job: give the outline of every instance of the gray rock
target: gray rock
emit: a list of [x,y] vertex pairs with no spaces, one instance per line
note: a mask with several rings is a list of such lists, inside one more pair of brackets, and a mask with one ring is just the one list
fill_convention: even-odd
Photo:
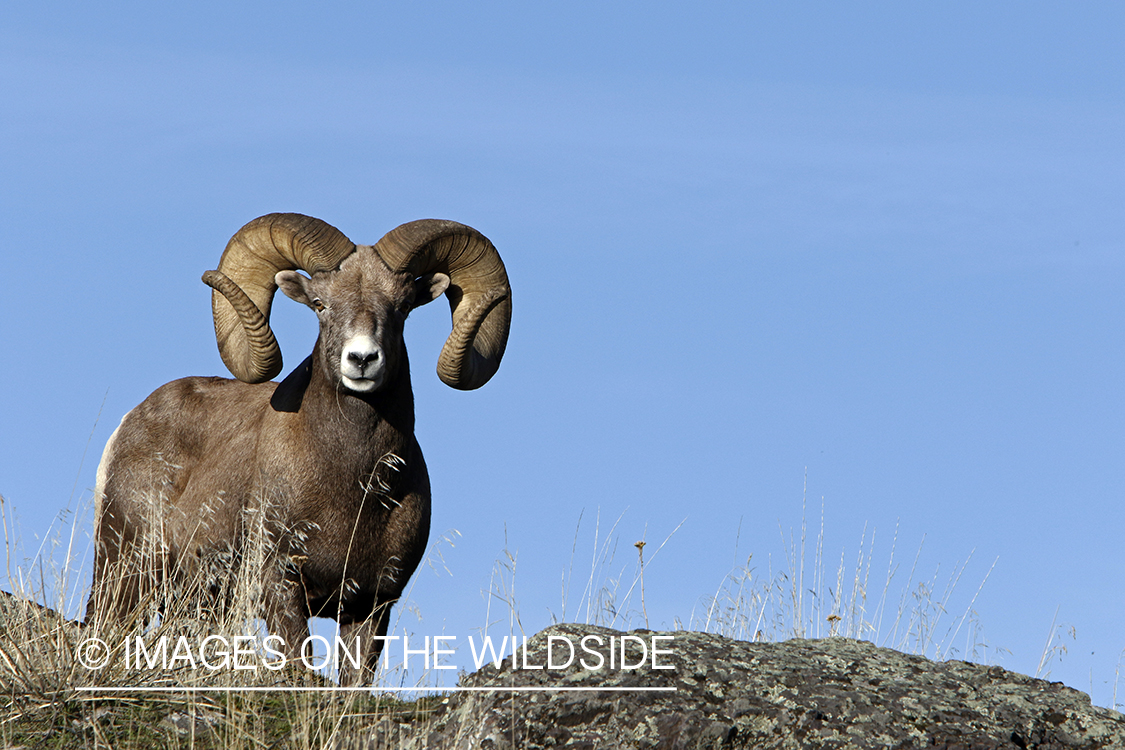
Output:
[[[592,626],[558,624],[531,638],[521,664],[546,666],[549,635],[556,667],[566,660],[566,638],[587,661],[585,668],[577,659],[563,669],[523,669],[506,659],[499,669],[490,665],[462,679],[461,686],[489,690],[452,693],[411,736],[397,738],[402,748],[496,749],[583,748],[939,748],[970,750],[1036,748],[1125,748],[1125,714],[1092,706],[1087,695],[1070,688],[992,667],[958,661],[936,662],[849,639],[795,640],[779,643],[747,643],[703,633],[634,631],[628,634]],[[615,667],[619,667],[621,638],[624,634],[626,666],[645,660],[645,667],[633,669],[610,668],[609,643],[613,637]],[[652,636],[672,636],[655,642],[671,655],[658,654],[656,665],[672,669],[652,669]],[[643,687],[675,688],[669,692],[605,690]],[[588,653],[580,650],[583,636],[601,636],[602,647],[587,639]],[[526,688],[561,687],[583,690],[533,692]],[[501,692],[495,689],[515,687],[525,690]]]

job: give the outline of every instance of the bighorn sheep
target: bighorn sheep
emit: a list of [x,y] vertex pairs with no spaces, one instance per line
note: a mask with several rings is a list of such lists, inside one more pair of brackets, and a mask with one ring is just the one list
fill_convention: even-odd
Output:
[[[156,584],[185,576],[214,552],[234,566],[243,558],[247,512],[263,517],[271,551],[261,570],[244,570],[239,575],[260,575],[266,586],[262,614],[271,633],[281,636],[292,653],[308,634],[309,616],[335,617],[345,640],[360,636],[367,671],[375,668],[388,614],[423,555],[430,523],[430,486],[423,457],[414,435],[414,406],[403,329],[408,312],[446,293],[454,322],[437,364],[439,378],[456,389],[477,389],[495,374],[505,349],[511,314],[510,290],[504,265],[490,241],[472,228],[450,221],[422,220],[398,226],[373,246],[358,246],[325,222],[297,214],[271,214],[249,222],[229,241],[216,270],[204,273],[203,281],[211,287],[216,336],[222,360],[238,380],[194,376],[165,384],[127,414],[108,442],[96,475],[96,567],[85,621],[121,619],[153,599]],[[277,288],[317,312],[321,329],[312,354],[281,383],[265,382],[282,371],[281,352],[268,324],[272,298]]]

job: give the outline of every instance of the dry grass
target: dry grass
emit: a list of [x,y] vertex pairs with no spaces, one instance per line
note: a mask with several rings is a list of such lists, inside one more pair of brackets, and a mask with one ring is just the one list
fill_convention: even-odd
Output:
[[[222,565],[201,567],[194,578],[152,587],[145,606],[127,621],[81,628],[72,619],[85,594],[83,570],[91,556],[88,544],[79,544],[82,514],[66,511],[30,556],[22,557],[10,511],[0,497],[11,596],[0,596],[0,741],[4,746],[122,748],[328,748],[395,747],[401,733],[424,723],[435,697],[407,703],[358,691],[329,692],[331,675],[300,668],[210,671],[182,663],[171,665],[125,662],[122,643],[139,638],[152,650],[163,636],[170,645],[181,635],[196,643],[207,636],[262,636],[263,628],[257,617],[266,593],[251,572],[271,558],[260,518],[246,517],[247,543],[236,567],[227,570],[221,607],[208,594]],[[803,505],[800,530],[783,533],[784,567],[775,571],[769,557],[762,571],[752,556],[724,576],[713,593],[701,598],[677,628],[707,631],[742,640],[783,640],[795,637],[847,636],[934,658],[989,660],[974,606],[991,568],[963,606],[950,611],[970,558],[946,574],[919,575],[921,542],[906,568],[898,558],[898,529],[891,537],[888,553],[876,553],[876,532],[864,530],[855,553],[828,561],[822,507],[819,528],[811,535]],[[673,529],[659,545],[629,538],[622,544],[619,517],[603,532],[600,513],[593,524],[592,543],[580,543],[582,518],[576,527],[570,563],[561,576],[561,610],[555,621],[577,621],[621,629],[650,626],[645,594],[646,571],[679,529]],[[511,636],[525,635],[517,589],[517,555],[506,546],[494,569],[486,597],[484,633],[496,626]],[[80,645],[96,636],[112,646],[108,664],[97,671],[83,668],[78,657]],[[1062,635],[1053,623],[1039,670],[1063,649]],[[442,549],[453,541],[455,532],[432,544],[427,564],[443,568]],[[403,685],[408,675],[393,672],[380,677],[381,685]],[[414,685],[433,684],[433,674],[422,674]],[[411,615],[411,607],[399,605],[396,616]],[[91,687],[121,689],[120,693],[90,691]],[[584,576],[574,581],[575,558],[578,565]],[[405,630],[401,618],[391,631]]]
[[852,563],[843,550],[832,572],[825,554],[823,510],[811,557],[804,503],[799,535],[783,533],[786,568],[774,572],[771,559],[767,559],[764,574],[756,567],[752,556],[726,576],[712,595],[703,599],[683,625],[687,629],[715,632],[740,640],[777,640],[839,636],[867,640],[893,649],[941,660],[954,657],[987,662],[989,649],[983,638],[974,606],[996,562],[987,571],[960,613],[950,611],[954,594],[972,558],[972,552],[943,576],[939,565],[929,577],[920,577],[918,568],[925,540],[920,541],[905,577],[898,555],[898,527],[893,533],[885,566],[876,566],[876,531],[864,528]]
[[[194,648],[211,635],[214,648],[203,651],[212,663],[221,663],[221,647],[239,636],[262,636],[260,576],[249,574],[250,567],[268,559],[260,537],[247,544],[240,563],[223,581],[227,595],[218,600],[210,592],[215,583],[214,568],[203,567],[186,580],[160,579],[148,592],[143,605],[124,621],[81,626],[73,619],[85,590],[76,572],[90,555],[75,543],[75,523],[59,524],[52,539],[43,540],[31,558],[21,560],[9,509],[2,499],[9,581],[15,592],[0,595],[0,745],[7,747],[180,748],[347,748],[360,738],[373,741],[364,747],[396,747],[398,732],[425,720],[434,698],[405,702],[362,691],[337,691],[328,676],[293,664],[280,669],[265,668],[260,638],[243,642],[255,653],[240,660],[256,669],[210,669],[173,656],[180,637]],[[83,651],[94,637],[108,646],[107,662],[97,670],[84,667],[82,658],[102,660],[104,653]],[[136,658],[138,638],[153,658]],[[108,606],[120,589],[102,591]],[[166,659],[157,657],[163,639]]]
[[[723,577],[713,594],[702,597],[686,617],[673,620],[674,628],[715,633],[737,640],[780,640],[837,636],[868,640],[894,649],[942,660],[955,656],[978,661],[988,660],[990,648],[984,643],[974,605],[991,572],[991,566],[960,614],[950,612],[951,604],[972,555],[943,578],[939,567],[928,578],[919,577],[920,544],[905,578],[897,555],[898,529],[892,537],[886,568],[876,573],[875,532],[865,529],[851,565],[844,551],[831,569],[824,550],[825,532],[822,508],[819,530],[811,541],[803,501],[799,532],[782,532],[785,566],[775,571],[770,557],[761,571],[752,556]],[[575,557],[578,553],[582,518],[576,529],[570,564],[562,575],[562,607],[554,622],[573,621],[618,628],[650,627],[644,595],[645,571],[683,523],[674,528],[651,555],[643,540],[621,546],[620,516],[603,533],[600,515],[594,521],[589,573],[576,608],[570,600]],[[519,602],[514,596],[516,555],[505,547],[503,562],[496,565],[490,597],[501,602],[514,624],[519,622]],[[638,557],[617,562],[617,552],[635,546]]]

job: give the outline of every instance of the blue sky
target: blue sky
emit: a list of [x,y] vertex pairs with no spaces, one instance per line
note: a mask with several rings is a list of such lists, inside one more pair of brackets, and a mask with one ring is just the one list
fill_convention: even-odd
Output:
[[[361,243],[416,217],[454,218],[488,234],[505,258],[514,289],[513,335],[498,377],[477,393],[452,392],[432,372],[449,321],[436,305],[412,316],[408,335],[421,441],[434,483],[433,539],[456,528],[457,546],[440,545],[448,571],[419,571],[412,598],[427,630],[466,635],[486,620],[482,594],[505,547],[517,555],[516,585],[523,628],[534,633],[561,612],[560,576],[588,577],[595,516],[622,540],[612,568],[632,577],[633,540],[658,543],[683,522],[645,572],[646,606],[653,628],[683,621],[749,553],[759,574],[785,567],[781,532],[800,527],[803,491],[813,528],[824,506],[826,568],[853,557],[874,528],[873,568],[886,567],[897,526],[896,558],[907,568],[924,538],[918,578],[944,580],[971,555],[949,617],[959,617],[987,574],[973,607],[994,662],[1034,674],[1053,624],[1075,629],[1050,673],[1108,705],[1125,640],[1124,504],[1125,272],[1125,92],[1124,11],[1114,3],[989,2],[965,5],[698,3],[660,10],[641,3],[485,4],[201,3],[165,8],[145,3],[4,5],[0,12],[0,240],[6,264],[0,343],[9,364],[0,376],[0,487],[30,555],[63,509],[89,498],[100,448],[121,416],[160,384],[190,374],[225,374],[212,339],[207,288],[198,280],[240,225],[264,212],[297,211],[324,219]],[[280,298],[273,319],[290,367],[312,350],[313,316]]]

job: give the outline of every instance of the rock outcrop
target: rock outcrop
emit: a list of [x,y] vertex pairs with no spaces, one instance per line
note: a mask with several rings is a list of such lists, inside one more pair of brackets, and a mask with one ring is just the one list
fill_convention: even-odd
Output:
[[[1092,706],[1087,695],[1070,688],[992,667],[958,661],[936,662],[849,639],[794,640],[778,643],[747,643],[703,633],[634,631],[628,634],[593,626],[557,625],[534,636],[514,669],[510,657],[498,668],[491,665],[461,679],[462,687],[485,690],[452,693],[420,727],[382,725],[357,745],[460,749],[555,748],[959,748],[967,750],[1038,748],[1125,748],[1125,714]],[[566,664],[570,645],[577,654],[564,669],[548,669]],[[579,690],[547,691],[547,687],[583,688]]]
[[[374,726],[361,719],[344,730],[333,729],[336,750],[399,748],[406,750],[674,749],[939,748],[963,750],[1074,749],[1125,750],[1125,714],[1092,706],[1087,695],[1068,687],[992,667],[957,661],[937,662],[845,638],[749,643],[707,633],[635,631],[625,633],[589,625],[555,625],[531,638],[515,663],[510,659],[462,677],[459,692],[419,702],[411,711],[371,710]],[[47,658],[76,626],[52,611],[0,592],[0,631],[6,644],[0,682],[8,695],[27,687],[31,696],[68,681],[69,654]],[[202,738],[225,719],[213,710],[196,713],[194,730],[186,713],[172,711],[159,726]]]

